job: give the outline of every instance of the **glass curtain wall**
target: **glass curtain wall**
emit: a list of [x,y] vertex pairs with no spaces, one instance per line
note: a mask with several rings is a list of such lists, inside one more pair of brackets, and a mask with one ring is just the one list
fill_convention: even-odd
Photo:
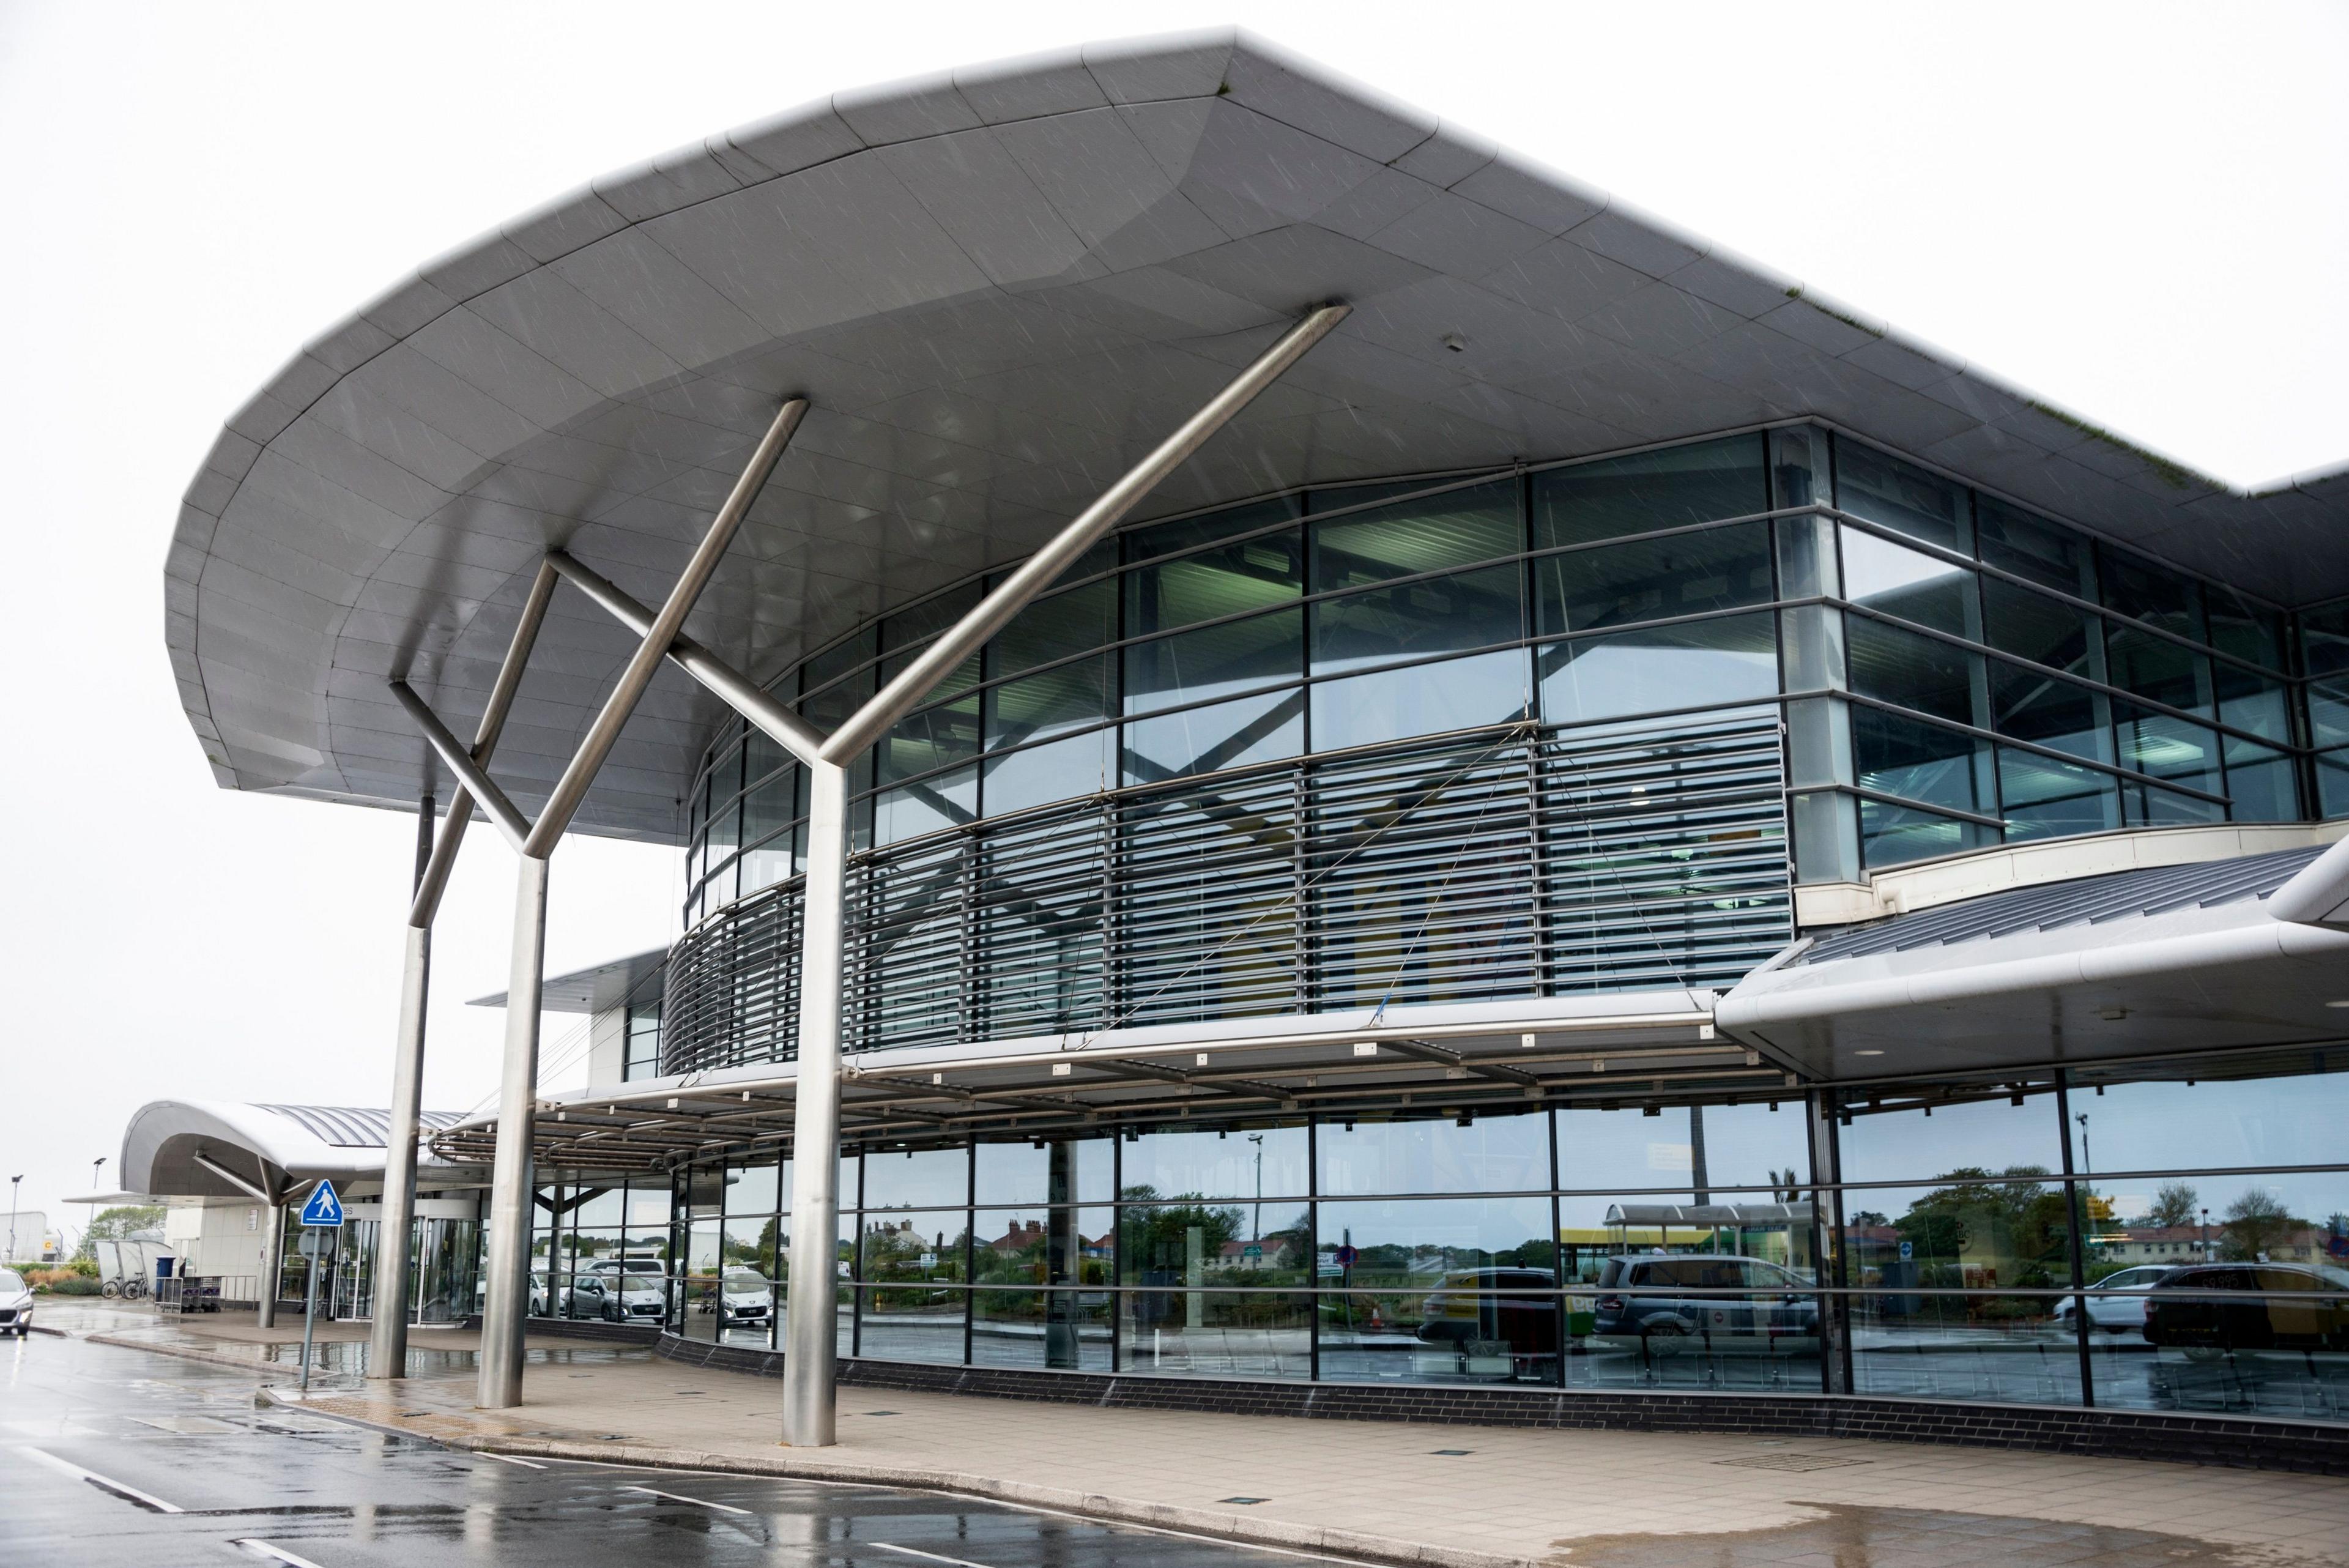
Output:
[[[843,1165],[838,1311],[840,1353],[888,1361],[1195,1376],[1627,1389],[1821,1390],[1974,1401],[2349,1417],[2349,1168],[2333,1133],[2349,1109],[2349,1052],[2263,1053],[1836,1091],[1819,1098],[1579,1106],[1508,1115],[1290,1118],[868,1151]],[[683,1261],[673,1333],[757,1348],[780,1345],[789,1166],[754,1161],[697,1168],[680,1177],[674,1254]]]
[[[2349,697],[2349,608],[2312,611],[2298,629],[2275,607],[2109,545],[1848,437],[1801,425],[1510,474],[1316,490],[1131,530],[1096,548],[858,764],[854,824],[860,846],[885,846],[988,818],[1112,791],[1524,718],[1572,726],[1728,701],[1803,696],[1788,711],[1803,878],[1819,880],[2001,842],[2173,823],[2287,820],[2348,808]],[[688,923],[796,875],[803,858],[805,786],[781,750],[736,724],[717,743],[690,802]],[[771,683],[819,723],[836,722],[988,586],[974,581],[865,628]]]

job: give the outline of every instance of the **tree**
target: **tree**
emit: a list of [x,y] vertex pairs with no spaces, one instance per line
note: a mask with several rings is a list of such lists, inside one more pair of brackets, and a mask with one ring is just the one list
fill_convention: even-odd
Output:
[[167,1209],[161,1205],[113,1206],[103,1210],[89,1224],[75,1254],[77,1258],[95,1258],[95,1242],[99,1240],[118,1240],[136,1231],[159,1228],[164,1223]]
[[2155,1227],[2177,1228],[2193,1225],[2199,1207],[2199,1192],[2192,1184],[2180,1180],[2171,1180],[2158,1189],[2146,1219]]
[[2291,1216],[2285,1205],[2268,1189],[2253,1188],[2246,1190],[2225,1208],[2223,1254],[2230,1259],[2246,1261],[2262,1258],[2287,1231],[2305,1224]]

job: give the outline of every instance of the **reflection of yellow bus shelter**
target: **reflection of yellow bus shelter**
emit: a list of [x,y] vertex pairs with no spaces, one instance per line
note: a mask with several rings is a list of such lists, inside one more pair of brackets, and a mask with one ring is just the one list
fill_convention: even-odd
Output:
[[1715,1236],[1712,1229],[1652,1226],[1616,1226],[1598,1228],[1562,1228],[1557,1236],[1562,1246],[1569,1248],[1634,1248],[1641,1250],[1695,1250],[1706,1246]]

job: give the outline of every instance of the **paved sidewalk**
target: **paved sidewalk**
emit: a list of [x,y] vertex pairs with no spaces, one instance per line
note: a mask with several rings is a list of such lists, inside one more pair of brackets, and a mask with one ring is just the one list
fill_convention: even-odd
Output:
[[[473,1410],[471,1355],[450,1345],[400,1382],[314,1388],[306,1407],[471,1449],[936,1488],[1247,1541],[1444,1568],[1764,1563],[1810,1568],[2076,1563],[2087,1568],[2168,1560],[2251,1564],[2349,1564],[2349,1480],[2292,1474],[1920,1444],[1390,1424],[1109,1408],[843,1388],[838,1449],[794,1451],[779,1446],[776,1382],[660,1360],[639,1349],[534,1339],[522,1409]],[[175,1334],[167,1324],[135,1336],[156,1349],[171,1341],[218,1356],[225,1340]]]

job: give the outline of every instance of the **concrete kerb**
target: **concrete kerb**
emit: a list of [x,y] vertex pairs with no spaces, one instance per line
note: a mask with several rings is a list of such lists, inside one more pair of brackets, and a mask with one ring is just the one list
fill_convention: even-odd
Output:
[[[78,1336],[89,1343],[152,1353],[243,1370],[265,1378],[298,1378],[300,1366],[265,1362],[254,1356],[242,1356],[101,1333],[90,1333]],[[74,1338],[67,1330],[36,1330]]]
[[659,1447],[428,1433],[336,1411],[264,1387],[262,1400],[371,1431],[434,1443],[447,1449],[529,1459],[550,1459],[659,1470],[760,1476],[962,1496],[1114,1523],[1131,1524],[1248,1545],[1412,1568],[1546,1568],[1546,1561],[1402,1541],[1361,1532],[1245,1517],[967,1473],[788,1453],[771,1459]]

